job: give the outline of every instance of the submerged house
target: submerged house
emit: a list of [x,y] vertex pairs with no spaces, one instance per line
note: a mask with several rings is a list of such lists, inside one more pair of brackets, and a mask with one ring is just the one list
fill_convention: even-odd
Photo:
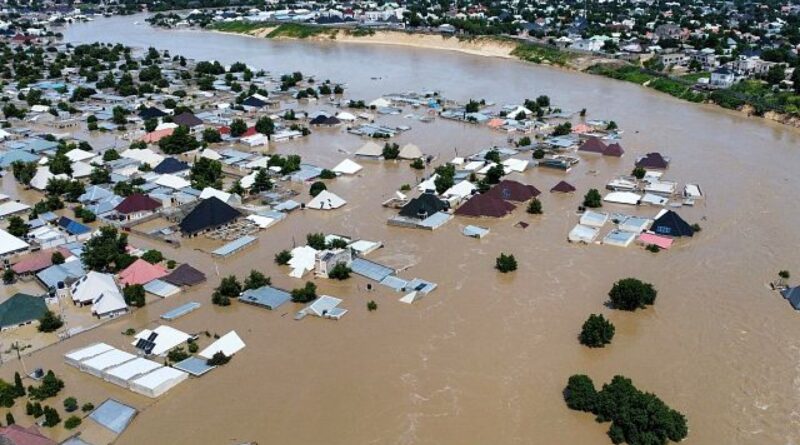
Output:
[[790,287],[785,289],[781,291],[782,296],[787,299],[794,309],[800,310],[800,285],[795,287]]
[[636,161],[635,166],[638,167],[648,169],[663,170],[668,168],[670,160],[659,153],[653,152],[641,157]]
[[507,201],[496,196],[487,193],[475,195],[455,211],[455,215],[470,217],[492,217],[497,218],[505,216],[512,212],[517,207]]
[[189,213],[184,218],[179,225],[181,232],[185,235],[191,236],[207,230],[215,229],[235,221],[242,215],[240,211],[234,208],[217,198],[213,197],[203,200]]
[[121,220],[132,221],[140,219],[151,215],[162,206],[161,202],[141,193],[133,193],[121,201],[114,210],[119,215]]
[[576,191],[576,188],[572,185],[562,180],[557,184],[550,189],[550,193],[572,193]]
[[411,200],[400,210],[399,215],[407,218],[424,219],[436,213],[447,210],[450,206],[447,202],[440,199],[432,193],[423,193],[418,197]]
[[526,202],[538,196],[541,192],[532,185],[523,184],[519,182],[511,180],[502,180],[488,191],[485,194],[504,200],[518,202]]
[[670,236],[672,237],[693,236],[694,232],[694,228],[684,220],[675,212],[671,210],[667,210],[657,218],[651,227],[651,231],[657,234]]
[[16,293],[5,301],[0,304],[0,330],[4,331],[10,329],[29,324],[36,320],[39,320],[47,312],[47,307],[43,298],[21,293]]

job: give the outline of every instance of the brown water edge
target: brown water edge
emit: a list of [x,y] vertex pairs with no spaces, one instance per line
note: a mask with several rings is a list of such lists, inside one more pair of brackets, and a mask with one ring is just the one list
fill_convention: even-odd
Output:
[[[348,68],[341,60],[363,67],[347,78],[352,96],[369,98],[423,83],[460,98],[484,96],[499,102],[546,92],[556,103],[572,109],[588,106],[591,118],[614,118],[626,132],[622,145],[629,151],[622,160],[587,158],[569,175],[537,169],[515,177],[547,190],[563,176],[580,190],[575,196],[542,195],[545,215],[530,218],[522,208],[505,220],[477,222],[493,230],[483,241],[462,237],[460,227],[476,221],[457,219],[433,233],[388,227],[383,222],[392,213],[378,205],[403,183],[415,183],[416,173],[403,164],[366,162],[361,177],[334,180],[329,188],[350,202],[334,213],[298,212],[261,234],[258,246],[221,262],[193,249],[205,243],[192,241],[177,251],[132,237],[137,246],[161,248],[168,257],[191,262],[211,276],[207,284],[25,358],[28,366],[52,367],[68,383],[64,394],[97,403],[109,395],[144,409],[118,443],[223,444],[255,439],[261,443],[559,443],[607,443],[606,426],[594,423],[590,415],[568,411],[559,393],[572,373],[586,372],[599,384],[621,372],[687,415],[691,430],[686,444],[794,443],[800,439],[797,409],[800,393],[797,314],[763,285],[780,270],[800,264],[796,178],[798,136],[775,125],[755,125],[755,121],[698,107],[602,79],[486,59],[398,49],[382,56],[376,49],[271,42],[189,33],[143,33],[108,21],[129,42],[183,47],[189,56],[229,45],[225,56],[235,60],[262,50],[270,55],[258,61],[273,70],[308,69],[312,55],[322,75],[335,79]],[[281,288],[302,285],[272,263],[273,254],[312,231],[341,233],[387,243],[369,258],[412,267],[401,276],[426,278],[440,284],[436,291],[411,307],[395,301],[401,295],[382,289],[368,294],[360,277],[339,284],[316,279],[321,292],[341,297],[350,311],[340,322],[312,319],[295,322],[290,318],[299,305],[275,313],[244,305],[216,309],[208,303],[215,273],[244,275],[253,266],[266,271]],[[565,240],[584,190],[601,186],[614,174],[629,172],[635,156],[657,149],[674,158],[667,176],[680,181],[698,181],[708,196],[705,203],[679,213],[705,227],[698,237],[655,255],[636,248],[568,245]],[[129,348],[123,329],[150,325],[160,314],[189,300],[201,301],[205,307],[173,323],[178,329],[224,333],[235,328],[249,345],[227,366],[181,385],[154,403],[63,365],[62,353],[98,340]],[[443,159],[503,142],[506,136],[476,127],[441,121],[429,125],[418,123],[397,142],[412,142]],[[330,167],[363,142],[352,136],[326,129],[306,140],[277,146],[278,153],[298,152],[311,162]],[[654,308],[632,314],[609,310],[602,306],[613,280],[632,275],[654,283],[661,292]],[[618,327],[613,345],[600,351],[581,347],[576,339],[581,323],[592,312],[606,314]],[[498,252],[514,252],[521,266],[515,274],[501,276],[491,268]],[[0,367],[2,378],[10,377],[18,363]],[[526,231],[512,227],[519,219],[533,223]],[[368,314],[365,302],[374,298],[379,310]],[[370,83],[369,76],[390,72],[388,79]],[[399,116],[385,119],[386,123],[410,123]],[[635,213],[653,215],[655,209],[641,209]],[[631,211],[615,205],[604,210]],[[417,69],[417,78],[404,77]]]

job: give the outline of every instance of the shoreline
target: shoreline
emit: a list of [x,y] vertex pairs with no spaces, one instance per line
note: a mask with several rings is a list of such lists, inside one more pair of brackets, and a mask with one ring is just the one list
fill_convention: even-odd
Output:
[[[383,45],[442,51],[449,51],[476,56],[518,61],[597,76],[628,83],[632,83],[649,90],[672,97],[687,103],[695,103],[645,85],[586,71],[592,66],[619,62],[618,60],[592,56],[583,56],[575,54],[564,64],[553,63],[546,59],[539,61],[528,60],[513,53],[523,42],[505,41],[489,36],[479,37],[467,40],[460,40],[456,37],[448,37],[432,34],[421,34],[390,30],[380,30],[368,35],[355,35],[343,29],[332,29],[327,33],[305,37],[299,37],[283,35],[268,36],[281,25],[274,25],[243,32],[209,29],[197,29],[203,31],[261,39],[278,40],[308,40],[316,42],[324,42]],[[756,118],[800,130],[800,118],[774,111],[768,111],[761,115],[755,114],[752,106],[747,104],[737,109],[726,108],[712,101],[706,100],[697,104],[709,105],[720,111],[731,112],[749,118]]]

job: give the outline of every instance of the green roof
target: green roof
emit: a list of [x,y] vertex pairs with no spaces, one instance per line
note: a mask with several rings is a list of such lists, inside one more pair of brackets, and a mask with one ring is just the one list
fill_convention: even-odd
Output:
[[17,293],[2,303],[0,303],[0,328],[15,326],[31,321],[40,319],[47,312],[47,307],[43,298],[32,296],[27,294]]

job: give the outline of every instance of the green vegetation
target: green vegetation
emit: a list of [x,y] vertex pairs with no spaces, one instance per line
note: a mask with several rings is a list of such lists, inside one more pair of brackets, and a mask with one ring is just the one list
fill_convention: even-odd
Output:
[[46,405],[43,409],[43,414],[45,418],[42,425],[46,427],[53,427],[57,425],[61,422],[61,418],[56,410]]
[[71,430],[81,425],[82,421],[78,416],[72,415],[64,422],[64,426],[67,430]]
[[231,275],[222,279],[219,285],[212,294],[212,303],[221,306],[230,306],[230,298],[237,298],[242,291],[242,285],[234,275]]
[[334,39],[339,30],[304,24],[292,23],[282,23],[266,35],[267,38],[290,38],[303,39],[316,36],[328,36]]
[[225,355],[222,351],[217,351],[212,357],[212,358],[207,360],[207,365],[212,366],[221,366],[226,364],[230,361],[231,357]]
[[610,302],[615,309],[631,311],[644,308],[648,305],[653,305],[658,292],[651,284],[643,282],[635,278],[627,278],[618,281],[615,283],[609,293]]
[[190,354],[181,346],[179,346],[174,348],[169,351],[167,357],[170,362],[177,363],[182,361],[190,357]]
[[367,310],[371,312],[377,310],[378,306],[376,302],[373,300],[371,300],[367,302]]
[[396,143],[389,143],[387,142],[384,146],[382,152],[382,157],[386,160],[390,160],[397,159],[400,151],[400,146]]
[[63,402],[64,409],[68,412],[73,412],[77,410],[78,408],[78,403],[76,398],[74,397],[67,397]]
[[597,189],[590,189],[584,197],[583,206],[590,208],[597,208],[602,207],[602,197]]
[[662,445],[669,441],[678,442],[684,439],[688,434],[688,428],[685,416],[667,405],[654,394],[643,392],[636,388],[630,379],[617,375],[598,392],[590,378],[585,375],[572,375],[564,391],[564,399],[570,409],[594,413],[597,422],[612,422],[608,434],[613,444],[627,443],[631,445]]
[[300,288],[296,288],[291,291],[291,297],[293,302],[302,303],[307,303],[312,301],[317,298],[316,290],[316,286],[313,282],[307,281],[304,287]]
[[43,379],[40,387],[28,386],[28,393],[31,400],[37,400],[41,401],[56,396],[64,386],[63,381],[56,377],[52,370],[49,370]]
[[318,194],[327,189],[327,187],[325,183],[320,181],[315,181],[317,182],[312,183],[310,187],[309,192],[312,197],[316,197]]
[[211,27],[212,29],[223,32],[238,33],[249,33],[256,30],[265,28],[270,26],[268,24],[242,21],[233,21],[227,22],[217,21]]
[[39,321],[39,325],[38,328],[39,332],[43,332],[47,333],[55,331],[62,327],[64,323],[60,316],[55,315],[53,312],[48,309]]
[[541,201],[536,198],[533,198],[530,202],[527,208],[527,213],[532,214],[542,214],[543,212]]
[[344,263],[340,262],[335,265],[328,273],[328,277],[332,279],[341,280],[345,280],[350,277],[351,269]]
[[159,263],[164,260],[163,254],[159,251],[155,249],[150,249],[143,254],[140,258],[151,264],[155,264]]
[[252,289],[257,289],[271,284],[271,278],[266,276],[262,272],[255,270],[251,270],[249,274],[244,281],[243,287],[245,290]]
[[91,402],[87,402],[82,405],[81,410],[83,412],[89,412],[93,410],[94,410],[94,406]]
[[552,47],[539,44],[529,43],[519,43],[516,47],[510,54],[522,60],[535,63],[551,63],[560,66],[566,65],[574,56],[571,54]]
[[287,265],[292,258],[292,253],[288,250],[284,249],[276,254],[275,257],[275,263],[279,265]]
[[126,251],[127,243],[127,235],[118,233],[117,229],[111,226],[104,226],[99,229],[99,234],[86,241],[81,258],[85,266],[89,269],[104,272],[112,272],[127,267],[132,261]]
[[501,253],[499,257],[496,259],[496,263],[495,268],[503,273],[506,273],[517,270],[517,262],[513,254],[509,254]]
[[123,295],[125,299],[126,304],[136,307],[142,307],[146,304],[145,297],[145,290],[142,284],[133,284],[131,285],[126,285],[123,291]]
[[611,343],[615,333],[615,326],[601,314],[591,314],[583,325],[579,338],[581,344],[594,348],[603,347],[607,344]]

